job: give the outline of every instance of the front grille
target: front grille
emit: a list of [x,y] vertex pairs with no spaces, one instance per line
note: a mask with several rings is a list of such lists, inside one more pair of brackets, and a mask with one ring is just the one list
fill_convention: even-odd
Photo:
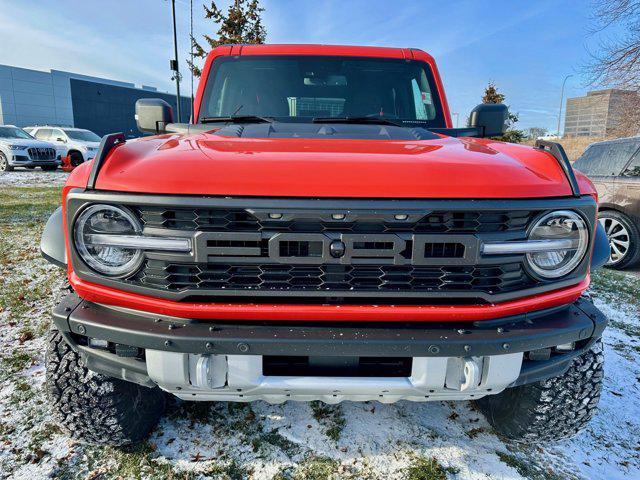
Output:
[[483,233],[523,230],[537,212],[523,210],[478,212],[470,211],[433,211],[415,220],[405,221],[393,221],[393,216],[375,215],[364,216],[356,221],[331,221],[313,217],[277,220],[255,215],[244,209],[177,209],[154,207],[140,207],[139,212],[144,225],[150,228],[161,228],[185,230],[197,230],[259,232],[273,230],[288,232],[325,232],[332,231],[366,233],[404,232],[417,233]]
[[160,260],[148,260],[142,271],[134,280],[147,287],[171,291],[190,291],[194,296],[206,291],[218,290],[271,291],[275,294],[288,291],[325,292],[354,291],[373,294],[377,292],[484,292],[488,294],[503,293],[526,287],[531,284],[520,263],[485,266],[405,266],[387,265],[383,266],[361,265],[286,265],[264,264],[253,265],[235,264],[212,264],[204,265],[171,263]]
[[394,208],[347,210],[342,214],[334,208],[297,210],[282,208],[171,208],[137,205],[136,210],[146,228],[162,229],[170,235],[171,230],[202,232],[195,237],[195,256],[185,260],[150,257],[136,276],[128,280],[140,286],[177,295],[184,300],[243,296],[254,301],[291,296],[330,299],[350,297],[396,299],[419,298],[420,294],[462,299],[474,298],[478,300],[535,286],[535,281],[525,273],[522,263],[512,261],[508,263],[479,264],[478,238],[483,235],[506,235],[513,239],[525,238],[527,225],[541,212],[536,210],[403,210]]
[[42,161],[52,161],[56,159],[56,150],[52,148],[43,147],[32,147],[28,149],[28,153],[31,160]]
[[88,203],[96,202],[123,205],[139,217],[147,235],[190,239],[190,252],[146,250],[140,269],[128,278],[104,278],[82,262],[75,250],[71,252],[74,269],[82,279],[131,292],[181,302],[252,304],[377,305],[488,305],[536,295],[575,284],[586,275],[587,257],[574,272],[557,280],[542,280],[529,273],[525,255],[489,255],[482,252],[486,243],[527,240],[528,227],[547,211],[573,208],[590,221],[591,232],[596,208],[592,197],[536,199],[323,199],[275,198],[70,192],[67,213],[69,221]]

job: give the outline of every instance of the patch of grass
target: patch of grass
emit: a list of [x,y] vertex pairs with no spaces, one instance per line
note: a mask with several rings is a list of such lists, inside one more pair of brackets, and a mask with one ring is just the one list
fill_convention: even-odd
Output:
[[465,432],[468,437],[472,439],[476,438],[479,434],[484,433],[485,433],[485,429],[483,428],[474,428]]
[[48,422],[32,433],[27,448],[31,452],[36,455],[41,454],[44,450],[44,444],[55,436],[63,433],[62,429],[56,424]]
[[601,268],[593,272],[592,276],[591,289],[592,293],[596,296],[619,303],[624,302],[640,308],[640,280],[626,273],[605,268]]
[[38,225],[45,221],[48,217],[61,203],[61,187],[13,187],[0,189],[0,204],[3,208],[0,211],[0,226],[10,224],[17,224]]
[[522,476],[531,480],[566,480],[567,476],[561,476],[557,474],[549,468],[544,468],[513,454],[504,452],[497,451],[496,453],[500,460],[507,465],[513,468]]
[[261,434],[253,438],[251,442],[254,453],[260,450],[267,444],[278,448],[290,457],[300,452],[300,446],[297,444],[286,438],[275,429],[269,432]]
[[628,335],[632,337],[640,338],[640,327],[613,319],[609,319],[609,325],[619,329],[623,331]]
[[[338,473],[339,462],[328,457],[314,456],[308,458],[297,467],[290,478],[293,480],[328,480],[336,474]],[[290,477],[281,476],[281,478],[285,479]]]
[[[194,480],[200,476],[192,472],[177,472],[172,465],[155,461],[154,456],[155,447],[147,441],[139,446],[122,449],[118,449],[109,447],[104,449],[104,458],[108,458],[109,462],[101,467],[105,472],[105,478],[143,479],[144,478],[158,478],[178,480]],[[231,477],[229,474],[228,479],[237,480],[245,477]],[[222,475],[223,471],[221,468],[220,472]]]
[[449,474],[453,475],[459,473],[459,469],[450,466],[446,467],[440,464],[435,457],[428,458],[423,456],[418,456],[413,459],[410,466],[405,469],[406,480],[447,480]]
[[325,427],[325,434],[336,443],[340,438],[341,433],[345,426],[346,422],[341,409],[339,405],[331,405],[325,404],[319,401],[313,401],[310,405],[312,410],[314,419],[319,423]]
[[[231,462],[225,465],[216,464],[207,469],[204,473],[209,476],[215,476],[215,478],[221,478],[225,480],[245,480],[249,478],[250,472],[245,468],[234,460],[231,461]],[[201,478],[201,476],[194,476],[194,478]]]
[[30,281],[13,281],[2,284],[2,293],[0,296],[0,310],[11,310],[13,321],[24,315],[32,308],[32,305],[50,296],[53,284],[56,280],[56,276],[51,276],[35,284]]
[[31,400],[35,397],[36,393],[32,387],[22,378],[18,378],[15,384],[15,388],[9,398],[9,404],[14,405],[21,405]]
[[31,355],[25,351],[20,349],[16,349],[6,356],[3,356],[0,360],[0,364],[2,367],[0,371],[0,380],[5,380],[12,377],[19,372],[31,366],[33,359]]

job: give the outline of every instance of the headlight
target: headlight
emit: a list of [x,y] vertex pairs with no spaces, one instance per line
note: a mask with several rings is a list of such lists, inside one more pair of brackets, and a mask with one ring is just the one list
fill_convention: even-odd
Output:
[[82,212],[76,220],[74,228],[74,237],[76,249],[84,262],[93,269],[100,273],[110,276],[123,276],[133,273],[141,264],[143,257],[141,249],[127,246],[107,245],[99,238],[113,235],[134,236],[140,235],[142,229],[140,223],[129,211],[122,208],[104,204],[97,204],[89,207]]
[[572,211],[564,210],[551,212],[545,215],[534,224],[529,233],[528,241],[544,241],[551,247],[544,251],[527,253],[527,262],[534,273],[543,278],[557,278],[566,275],[572,271],[579,265],[588,249],[589,234],[586,223],[580,215]]
[[16,145],[8,145],[8,148],[11,150],[23,150],[27,148],[26,146]]

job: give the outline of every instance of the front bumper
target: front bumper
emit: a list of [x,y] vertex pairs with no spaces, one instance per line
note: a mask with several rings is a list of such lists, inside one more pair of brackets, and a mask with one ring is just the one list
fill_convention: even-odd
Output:
[[31,159],[28,155],[20,153],[21,154],[13,154],[9,162],[10,166],[21,167],[51,166],[55,165],[59,166],[61,162],[55,158],[47,160],[37,160]]
[[[74,349],[78,350],[91,370],[149,386],[158,385],[182,398],[197,400],[226,400],[249,401],[261,399],[273,402],[320,399],[328,402],[375,399],[388,402],[399,400],[466,399],[497,393],[508,387],[537,381],[564,373],[573,358],[587,350],[601,335],[607,321],[588,299],[582,298],[568,306],[488,321],[391,324],[307,323],[303,326],[275,322],[241,323],[189,320],[91,303],[71,293],[53,310],[54,323]],[[263,358],[285,357],[316,358],[366,357],[371,358],[411,358],[411,373],[402,377],[312,376],[263,375]],[[464,372],[466,367],[478,370],[470,386],[463,387],[451,379]],[[93,348],[88,339],[108,341],[108,348]],[[574,344],[574,349],[559,351],[555,346]]]

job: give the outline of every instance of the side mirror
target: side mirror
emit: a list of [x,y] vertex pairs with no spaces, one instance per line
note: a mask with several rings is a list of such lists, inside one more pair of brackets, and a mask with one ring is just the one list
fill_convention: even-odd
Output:
[[508,118],[508,107],[503,104],[480,104],[471,111],[469,118],[469,127],[477,128],[481,133],[480,137],[495,137],[503,135],[506,130],[506,122]]
[[135,118],[138,128],[141,132],[157,134],[166,132],[166,124],[173,123],[173,112],[172,108],[168,103],[161,99],[154,98],[138,99],[135,104]]
[[66,143],[66,140],[63,138],[60,137],[56,138],[56,141]]

